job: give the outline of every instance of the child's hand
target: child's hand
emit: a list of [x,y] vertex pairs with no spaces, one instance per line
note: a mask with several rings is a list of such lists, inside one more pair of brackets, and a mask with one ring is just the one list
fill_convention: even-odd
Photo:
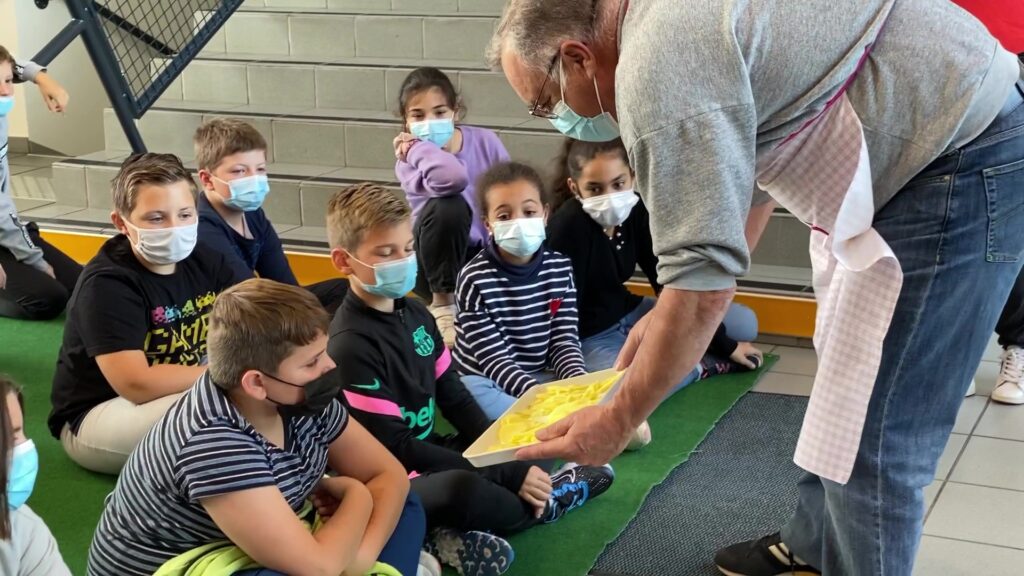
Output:
[[65,89],[55,80],[46,73],[41,71],[37,76],[35,81],[46,105],[51,112],[58,113],[63,113],[67,106],[69,99],[69,95]]
[[[730,358],[734,362],[751,370],[755,370],[763,364],[763,352],[748,342],[740,342]],[[751,359],[751,357],[756,358],[756,361]]]
[[0,290],[5,289],[6,285],[6,279],[7,281],[6,273],[3,268],[1,264],[0,267]]
[[536,517],[540,518],[543,514],[552,491],[552,486],[550,476],[542,469],[536,466],[532,466],[529,470],[518,493],[519,497],[529,504],[534,508]]
[[322,479],[314,490],[312,495],[313,503],[319,515],[325,519],[331,517],[337,510],[342,500],[351,497],[358,498],[364,496],[372,502],[372,496],[366,486],[357,480],[346,477],[332,477]]
[[340,504],[340,500],[336,499],[321,483],[314,490],[311,496],[312,502],[319,516],[325,520],[333,516]]
[[400,161],[405,162],[410,148],[417,139],[412,135],[403,131],[393,140],[393,144],[395,151],[395,156]]

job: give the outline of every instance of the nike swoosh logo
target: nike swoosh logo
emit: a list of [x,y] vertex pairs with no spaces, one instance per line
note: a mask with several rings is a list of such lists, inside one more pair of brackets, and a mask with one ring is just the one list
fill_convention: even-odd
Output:
[[354,388],[357,388],[372,391],[380,389],[381,385],[380,380],[375,378],[373,384],[367,385],[362,385],[354,384],[350,385]]

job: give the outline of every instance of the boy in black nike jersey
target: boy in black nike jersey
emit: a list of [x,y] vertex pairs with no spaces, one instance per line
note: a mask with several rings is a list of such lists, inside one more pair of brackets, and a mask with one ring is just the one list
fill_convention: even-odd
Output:
[[[413,288],[417,274],[410,207],[390,190],[364,183],[338,192],[329,202],[327,223],[334,267],[350,278],[351,288],[331,324],[328,352],[338,365],[344,399],[354,417],[370,430],[403,464],[412,479],[412,488],[422,499],[432,534],[428,545],[441,561],[466,574],[501,574],[515,557],[507,541],[483,531],[506,536],[539,523],[551,522],[606,490],[613,480],[609,469],[573,466],[551,477],[539,466],[521,461],[476,470],[460,453],[491,424],[457,376],[434,319],[425,305],[404,295]],[[456,436],[442,436],[434,430],[437,409],[456,427]]]

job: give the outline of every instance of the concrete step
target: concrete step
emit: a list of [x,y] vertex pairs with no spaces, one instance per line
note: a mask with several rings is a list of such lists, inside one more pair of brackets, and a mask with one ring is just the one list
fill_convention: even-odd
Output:
[[[301,107],[264,105],[225,105],[221,103],[167,102],[151,110],[137,123],[149,150],[173,153],[186,160],[194,156],[192,138],[197,126],[211,118],[227,116],[240,118],[254,125],[268,141],[268,158],[271,162],[335,167],[394,169],[395,162],[392,141],[401,128],[398,121],[391,113],[325,109],[305,109]],[[512,157],[531,164],[543,171],[550,172],[560,154],[563,137],[552,130],[545,120],[527,119],[517,124],[507,118],[477,118],[473,124],[495,130]],[[106,150],[127,152],[130,148],[112,110],[106,110],[104,118]]]
[[295,11],[312,10],[374,14],[392,14],[425,13],[448,15],[479,15],[500,16],[505,0],[246,0],[240,11]]
[[[25,218],[59,226],[69,226],[92,232],[110,230],[110,184],[127,152],[105,151],[55,163],[49,172],[29,172],[45,180],[30,187],[16,181],[15,189],[19,209]],[[265,210],[289,246],[307,249],[326,250],[326,242],[323,234],[324,212],[328,197],[341,186],[363,181],[375,181],[402,193],[390,169],[332,169],[320,166],[280,163],[268,165],[272,191],[265,205]],[[810,292],[810,265],[807,246],[809,233],[807,227],[783,210],[777,210],[772,216],[762,240],[752,258],[754,264],[745,284],[747,288],[768,293]],[[194,170],[194,163],[187,161],[186,166]]]
[[[241,10],[235,13],[207,45],[206,50],[211,53],[257,53],[284,56],[294,56],[325,61],[335,58],[399,58],[411,61],[433,60],[468,61],[483,65],[485,51],[497,22],[497,16],[463,14],[453,15],[436,15],[432,13],[386,13],[374,14],[343,12],[287,11]],[[202,15],[197,14],[196,19],[201,21]]]
[[[331,62],[258,54],[208,54],[193,61],[161,97],[166,100],[234,105],[285,105],[310,109],[341,109],[386,112],[397,118],[401,84],[412,70],[421,65],[438,66],[449,75],[462,97],[466,122],[474,122],[476,118],[509,118],[516,124],[530,120],[526,108],[502,75],[487,71],[466,61],[424,61],[402,64],[400,59],[362,58],[346,58]],[[537,122],[537,128],[551,128],[548,122]],[[155,72],[163,65],[162,60],[153,63]]]

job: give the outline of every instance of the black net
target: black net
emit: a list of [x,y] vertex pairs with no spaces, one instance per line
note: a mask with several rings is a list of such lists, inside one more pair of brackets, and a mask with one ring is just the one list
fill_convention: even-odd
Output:
[[180,73],[244,0],[96,0],[93,4],[127,87],[135,116],[140,117]]

